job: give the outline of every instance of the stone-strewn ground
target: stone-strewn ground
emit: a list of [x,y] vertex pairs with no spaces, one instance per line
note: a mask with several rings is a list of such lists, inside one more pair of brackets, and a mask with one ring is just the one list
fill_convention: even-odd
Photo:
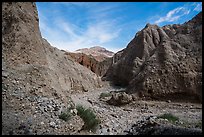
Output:
[[[124,131],[129,131],[132,125],[133,125],[140,121],[145,121],[149,116],[156,117],[160,115],[167,113],[171,113],[179,118],[179,121],[174,125],[189,128],[196,128],[200,129],[202,120],[202,105],[193,103],[171,102],[170,100],[166,101],[150,101],[138,100],[134,101],[129,104],[121,106],[117,106],[109,105],[106,101],[112,97],[107,97],[104,99],[99,99],[100,94],[105,92],[106,93],[117,89],[109,89],[102,89],[98,91],[91,92],[87,92],[82,94],[73,94],[71,97],[75,104],[80,104],[88,108],[88,107],[94,110],[99,117],[102,121],[96,133],[82,132],[75,134],[90,134],[115,135],[128,134]],[[164,120],[160,120],[160,123],[166,124],[171,123]]]

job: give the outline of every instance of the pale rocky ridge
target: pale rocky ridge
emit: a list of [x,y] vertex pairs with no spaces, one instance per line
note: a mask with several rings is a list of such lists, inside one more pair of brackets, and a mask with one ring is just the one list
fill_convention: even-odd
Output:
[[102,47],[98,46],[93,46],[95,47],[88,48],[84,48],[76,50],[74,53],[84,53],[84,54],[93,56],[96,60],[100,62],[106,60],[104,59],[109,58],[113,56],[114,54],[114,52],[108,50]]
[[159,27],[156,25],[147,24],[144,29],[138,32],[135,37],[122,52],[118,60],[114,62],[103,79],[113,81],[114,84],[118,85],[127,86],[128,88],[126,92],[129,93],[134,93],[141,97],[151,98],[156,99],[165,99],[180,100],[180,98],[185,100],[198,102],[202,100],[202,12],[201,12],[191,20],[183,24],[179,25],[167,25],[163,27]]

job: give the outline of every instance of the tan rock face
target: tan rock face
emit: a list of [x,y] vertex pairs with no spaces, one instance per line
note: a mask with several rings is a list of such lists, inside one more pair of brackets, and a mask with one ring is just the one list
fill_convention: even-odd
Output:
[[86,67],[99,76],[103,76],[107,71],[109,67],[112,63],[112,58],[107,58],[102,61],[100,61],[96,60],[96,58],[90,55],[87,55],[83,53],[76,53],[66,52],[63,54],[65,54],[72,57],[75,61],[82,65]]
[[136,34],[135,38],[128,44],[127,48],[124,49],[120,57],[112,65],[109,69],[105,78],[113,81],[115,84],[128,86],[127,92],[136,93],[141,96],[161,99],[167,98],[171,98],[179,100],[181,98],[193,101],[197,101],[201,100],[202,90],[202,45],[202,12],[195,17],[191,20],[181,25],[168,25],[161,28],[155,25],[147,24],[145,28]]
[[38,18],[37,11],[35,3],[3,3],[2,26],[2,33],[3,39],[2,43],[3,55],[3,67],[8,68],[6,67],[16,70],[16,68],[20,69],[30,65],[31,66],[42,67],[45,69],[39,69],[41,73],[47,73],[44,79],[48,83],[50,83],[46,85],[52,86],[58,89],[69,90],[75,90],[89,89],[98,87],[100,81],[94,73],[78,64],[74,62],[71,58],[66,56],[63,52],[51,46],[46,40],[42,38],[39,29],[38,22]]
[[2,47],[3,53],[2,58],[6,60],[6,65],[10,66],[11,67],[16,66],[20,64],[33,64],[46,65],[47,63],[46,59],[45,54],[44,55],[45,50],[42,45],[42,40],[41,35],[39,30],[38,21],[39,21],[37,13],[36,6],[34,3],[26,4],[28,3],[10,3],[4,2],[2,8]]

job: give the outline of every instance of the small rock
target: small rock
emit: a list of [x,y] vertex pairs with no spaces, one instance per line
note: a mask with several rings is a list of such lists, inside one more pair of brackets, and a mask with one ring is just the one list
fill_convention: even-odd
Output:
[[90,103],[93,104],[93,102],[89,99],[86,100]]
[[177,89],[177,86],[173,86],[174,89]]
[[47,108],[51,109],[53,107],[50,105],[48,105]]
[[2,72],[2,77],[7,78],[9,74],[9,73],[4,72],[3,74]]
[[16,84],[16,80],[13,80],[12,83],[15,84]]
[[72,109],[70,112],[73,114],[77,115],[77,109]]
[[88,89],[84,89],[84,92],[88,92]]
[[109,128],[108,127],[107,132],[111,132],[111,128]]
[[[43,112],[45,111],[45,108],[40,106],[39,105],[39,111],[40,109],[42,113]],[[37,112],[36,111],[36,113],[37,113]]]
[[107,129],[105,128],[104,127],[101,131],[102,136],[103,135],[107,134]]
[[155,119],[151,118],[149,119],[149,123],[153,125],[154,124],[156,123]]
[[32,117],[31,117],[27,119],[27,123],[30,125],[32,125],[33,119],[32,121]]
[[32,129],[27,129],[27,127],[24,131],[24,134],[27,135],[32,135],[33,133]]
[[55,128],[56,127],[56,123],[55,122],[51,122],[49,123],[50,127]]
[[127,111],[132,111],[132,109],[125,108],[122,110]]
[[118,118],[118,116],[114,114],[109,114],[112,116],[116,118]]
[[164,119],[165,122],[168,122],[168,119]]
[[167,100],[167,103],[171,103],[171,100]]
[[53,107],[55,112],[56,111],[60,110],[61,109],[57,106]]
[[49,110],[46,108],[44,108],[44,112],[47,112]]

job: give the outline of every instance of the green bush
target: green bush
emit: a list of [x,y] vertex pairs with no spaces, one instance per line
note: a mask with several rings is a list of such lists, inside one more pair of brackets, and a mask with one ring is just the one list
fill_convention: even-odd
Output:
[[101,93],[99,98],[102,98],[111,96],[111,93]]
[[199,121],[195,123],[195,127],[198,128],[202,128],[202,121]]
[[82,106],[81,105],[77,105],[76,110],[77,108],[77,115],[78,115],[83,119],[84,123],[83,129],[84,128],[86,130],[90,130],[95,131],[100,122],[101,121],[97,118],[96,117],[96,116],[92,110],[88,108],[89,109],[86,109]]
[[166,114],[161,115],[157,118],[161,118],[166,119],[169,121],[174,122],[179,120],[179,118],[170,113],[166,113]]
[[71,116],[71,114],[68,110],[67,112],[62,112],[59,116],[59,118],[65,121],[66,121],[70,120]]

